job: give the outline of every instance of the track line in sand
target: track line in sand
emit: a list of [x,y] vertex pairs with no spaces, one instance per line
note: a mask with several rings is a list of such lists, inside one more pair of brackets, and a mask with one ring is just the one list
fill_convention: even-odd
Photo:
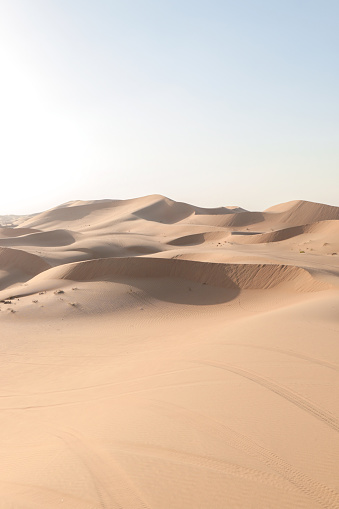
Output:
[[83,438],[77,433],[67,431],[63,431],[61,435],[56,436],[63,441],[67,448],[71,450],[84,466],[91,478],[97,494],[98,500],[101,509],[124,509],[128,508],[139,509],[151,509],[149,505],[144,500],[128,476],[116,461],[104,451],[99,452],[91,447],[89,441]]
[[339,432],[339,419],[337,418],[331,413],[314,404],[310,401],[287,388],[270,380],[250,371],[239,368],[231,365],[210,361],[198,361],[199,363],[208,365],[231,372],[250,380],[259,385],[282,397],[299,408],[305,411],[319,420],[323,423],[337,432]]
[[[0,398],[16,397],[20,397],[41,396],[48,394],[59,394],[73,392],[80,392],[95,389],[101,389],[106,387],[110,387],[133,383],[156,378],[154,377],[159,377],[166,376],[189,371],[194,371],[200,368],[196,366],[160,372],[149,375],[145,375],[140,377],[131,378],[126,380],[108,382],[100,384],[95,384],[87,386],[78,387],[67,389],[63,389],[48,391],[38,392],[34,392],[23,394],[1,395],[0,394]],[[121,393],[124,394],[130,394],[128,393]],[[164,386],[160,386],[160,388]],[[140,390],[136,391],[139,392]]]
[[204,385],[209,384],[225,384],[221,381],[211,380],[204,380],[202,381],[195,381],[189,382],[175,383],[163,385],[141,389],[133,390],[104,396],[100,396],[84,400],[80,400],[50,404],[32,405],[0,408],[0,411],[25,410],[45,409],[48,408],[58,407],[84,404],[106,400],[110,400],[117,399],[122,397],[150,392],[152,392],[163,389],[183,387],[191,387]]
[[316,358],[296,352],[291,351],[278,348],[261,345],[254,345],[243,343],[225,343],[223,342],[219,344],[230,346],[238,346],[257,349],[260,350],[264,350],[271,351],[275,353],[280,353],[288,356],[302,359],[311,363],[321,365],[333,370],[339,373],[339,366],[331,363],[327,361]]
[[156,408],[160,408],[162,414],[166,413],[170,419],[173,419],[173,413],[176,413],[175,417],[185,419],[188,429],[195,429],[202,433],[203,436],[213,436],[232,447],[243,452],[248,455],[257,459],[274,471],[278,476],[269,477],[261,474],[266,474],[252,469],[250,475],[255,477],[259,482],[271,482],[275,485],[281,488],[285,488],[282,483],[282,479],[288,482],[291,487],[300,491],[309,498],[313,499],[321,506],[327,509],[339,509],[339,493],[333,489],[311,478],[310,476],[296,468],[271,450],[258,443],[250,437],[239,432],[228,426],[220,421],[200,412],[176,404],[157,400],[153,400],[156,404]]
[[[49,487],[33,484],[24,483],[9,481],[0,481],[1,496],[0,501],[0,509],[7,509],[26,508],[29,495],[35,503],[35,508],[44,507],[42,508],[49,507],[50,503],[54,504],[50,507],[61,507],[67,509],[94,509],[93,504],[82,497],[77,497],[66,492]],[[49,501],[45,500],[48,496]],[[6,494],[4,490],[8,491]]]
[[124,441],[116,443],[120,449],[124,452],[145,456],[188,465],[197,468],[217,471],[233,477],[247,478],[247,479],[265,484],[277,486],[281,488],[281,478],[274,474],[247,467],[220,459],[198,454],[191,453],[186,451],[180,451],[176,449],[149,444],[143,444]]

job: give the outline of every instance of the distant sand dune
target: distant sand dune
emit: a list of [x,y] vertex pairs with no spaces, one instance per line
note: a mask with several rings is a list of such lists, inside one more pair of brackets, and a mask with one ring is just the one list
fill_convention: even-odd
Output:
[[[247,236],[246,241],[248,243],[261,243],[278,242],[286,240],[306,234],[317,234],[322,236],[326,236],[328,240],[332,239],[334,237],[335,239],[339,238],[339,220],[325,221],[319,221],[314,223],[291,227],[286,228],[262,234]],[[242,240],[244,240],[243,236]]]
[[339,207],[301,200],[296,200],[268,208],[265,212],[283,213],[285,221],[291,219],[294,221],[296,220],[308,223],[325,220],[339,219]]

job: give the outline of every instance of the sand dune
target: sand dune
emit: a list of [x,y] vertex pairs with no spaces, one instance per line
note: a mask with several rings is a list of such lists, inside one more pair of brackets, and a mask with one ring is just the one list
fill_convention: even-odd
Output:
[[178,246],[200,245],[210,241],[214,241],[223,240],[230,235],[224,231],[215,231],[213,232],[207,232],[188,235],[174,239],[168,242],[169,245]]
[[278,242],[284,243],[287,248],[289,245],[291,249],[299,249],[299,252],[303,253],[307,251],[320,254],[337,255],[339,251],[339,220],[327,221],[329,220],[298,226],[285,228],[260,234],[251,235],[247,235],[243,233],[237,236],[237,242],[241,244],[266,244]]
[[59,246],[63,246],[72,244],[75,240],[74,235],[70,232],[66,230],[53,230],[55,231],[39,232],[41,231],[21,235],[14,238],[13,239],[14,235],[8,239],[0,239],[0,245],[3,246],[7,245],[7,244],[19,246],[46,246],[50,247]]
[[[321,221],[314,223],[291,227],[285,228],[279,230],[248,236],[247,236],[246,242],[259,243],[278,242],[309,233],[316,234],[329,238],[333,237],[338,238],[339,220],[333,220],[331,221]],[[243,232],[245,236],[247,232]]]
[[134,509],[317,508],[338,508],[339,416],[338,394],[339,372],[339,207],[297,200],[255,212],[227,205],[211,209],[173,201],[158,194],[127,200],[73,201],[29,217],[4,216],[0,233],[1,413],[0,508]]
[[1,228],[0,229],[0,239],[8,237],[17,237],[23,235],[27,235],[27,234],[39,232],[40,230],[29,228],[22,228],[16,227],[18,228],[8,227],[3,227]]
[[29,280],[33,276],[41,272],[50,268],[50,265],[44,260],[38,256],[27,252],[10,248],[0,248],[0,290],[4,289],[8,294],[12,293],[9,289],[12,285]]
[[299,200],[282,204],[269,208],[264,212],[277,213],[282,215],[284,222],[297,222],[301,224],[308,223],[313,223],[319,221],[339,219],[339,207]]
[[37,274],[41,272],[50,268],[48,264],[38,256],[27,253],[25,251],[17,250],[10,248],[0,248],[0,268],[8,270],[16,269],[20,269],[28,274]]
[[330,288],[326,284],[313,278],[305,269],[293,266],[268,264],[264,265],[250,264],[222,264],[198,262],[188,260],[157,258],[107,258],[73,263],[53,268],[36,277],[34,281],[44,279],[80,281],[104,280],[118,278],[177,278],[225,288],[252,289],[268,289],[289,282],[294,282],[294,288],[299,291],[316,291]]

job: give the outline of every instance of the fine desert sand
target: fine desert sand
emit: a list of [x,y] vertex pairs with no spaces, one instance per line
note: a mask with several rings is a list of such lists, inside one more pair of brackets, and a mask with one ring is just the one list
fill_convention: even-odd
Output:
[[260,212],[251,212],[238,207],[202,208],[154,195],[130,200],[74,201],[32,216],[5,218],[0,229],[1,424],[0,431],[0,509],[192,509],[339,508],[339,207],[303,201],[288,202]]

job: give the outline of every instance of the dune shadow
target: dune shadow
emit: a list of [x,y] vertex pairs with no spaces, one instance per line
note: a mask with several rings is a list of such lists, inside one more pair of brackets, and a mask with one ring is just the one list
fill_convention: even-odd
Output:
[[73,234],[67,230],[51,230],[49,231],[32,233],[16,237],[13,237],[4,239],[0,239],[0,246],[5,247],[24,247],[28,246],[39,247],[59,247],[68,246],[74,243],[75,239]]
[[230,235],[234,236],[239,235],[243,236],[260,235],[266,232],[262,232],[238,231],[234,231],[230,233],[232,234]]
[[[9,274],[0,277],[0,292],[7,289],[8,287],[13,287],[11,286],[24,283],[27,281],[31,278],[31,275],[27,275],[25,278],[22,274],[14,275],[9,273]],[[10,288],[8,290],[9,294],[11,292]]]
[[208,215],[217,216],[221,215],[221,216],[229,214],[233,214],[238,213],[247,212],[246,210],[241,208],[242,207],[230,208],[224,207],[210,208],[206,208],[194,207],[195,215],[199,216],[200,215]]
[[232,227],[245,227],[254,224],[260,223],[265,221],[265,215],[260,212],[251,212],[245,211],[243,212],[237,213],[225,216],[225,221],[223,226]]
[[[142,303],[147,303],[149,297],[151,301],[156,300],[176,304],[198,306],[204,306],[222,304],[232,301],[239,295],[240,289],[236,287],[228,288],[218,287],[194,281],[175,278],[123,278],[118,277],[110,279],[110,281],[130,286],[131,290],[130,294]],[[135,289],[141,290],[143,295],[138,294]]]
[[191,206],[184,204],[173,206],[162,200],[162,201],[154,203],[136,211],[133,214],[135,217],[149,221],[161,223],[166,224],[174,224],[185,219],[191,215],[193,211]]

